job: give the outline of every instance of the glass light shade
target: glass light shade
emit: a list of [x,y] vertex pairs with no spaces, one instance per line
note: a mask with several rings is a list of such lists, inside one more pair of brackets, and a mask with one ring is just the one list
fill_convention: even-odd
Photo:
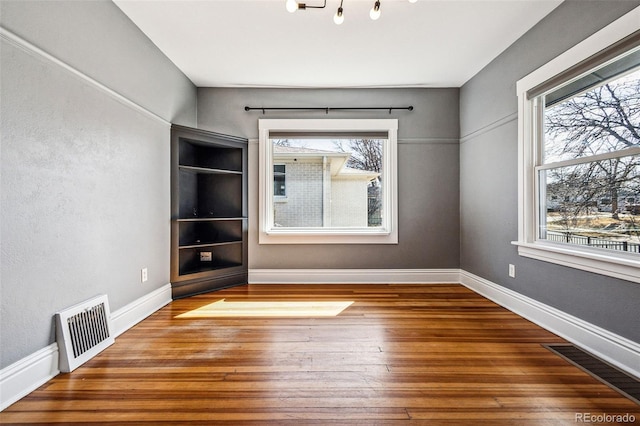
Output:
[[381,14],[380,9],[380,4],[377,0],[376,2],[370,11],[370,17],[372,20],[376,20],[379,19]]
[[335,24],[339,25],[343,23],[344,21],[344,17],[342,8],[339,8],[335,15],[333,19]]
[[298,9],[298,4],[296,0],[287,0],[286,3],[286,8],[288,12],[293,13]]

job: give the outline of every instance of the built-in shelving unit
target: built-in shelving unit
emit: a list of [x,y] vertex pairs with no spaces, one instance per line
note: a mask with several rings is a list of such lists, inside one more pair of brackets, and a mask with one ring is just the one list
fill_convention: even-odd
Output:
[[247,280],[247,139],[196,129],[173,125],[171,130],[172,158],[172,224],[171,277],[173,298],[178,298],[239,284],[245,284]]

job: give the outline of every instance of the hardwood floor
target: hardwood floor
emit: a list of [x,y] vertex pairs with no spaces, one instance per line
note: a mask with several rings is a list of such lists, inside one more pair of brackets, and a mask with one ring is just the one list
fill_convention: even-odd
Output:
[[[559,343],[563,340],[459,285],[249,285],[175,301],[117,338],[115,344],[71,374],[61,374],[0,414],[1,423],[56,424],[222,424],[226,422],[287,425],[328,424],[539,425],[575,425],[578,415],[631,414],[640,422],[640,407],[540,345],[544,343]],[[332,310],[336,301],[354,302],[337,315]]]

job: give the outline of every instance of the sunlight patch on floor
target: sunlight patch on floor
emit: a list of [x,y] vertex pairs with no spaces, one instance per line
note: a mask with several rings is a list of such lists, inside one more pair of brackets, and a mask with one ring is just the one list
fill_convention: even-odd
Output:
[[337,316],[355,302],[351,301],[292,301],[288,302],[266,301],[244,301],[230,302],[223,299],[218,301],[176,316],[176,318],[199,318],[222,317],[324,317]]

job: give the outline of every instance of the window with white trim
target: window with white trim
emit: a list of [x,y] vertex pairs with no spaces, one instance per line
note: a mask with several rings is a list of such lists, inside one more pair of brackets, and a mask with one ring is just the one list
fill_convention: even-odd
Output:
[[640,13],[639,8],[518,82],[519,112],[519,236],[517,243],[520,255],[640,283],[640,33],[636,30]]
[[260,119],[259,124],[260,175],[259,196],[259,244],[312,244],[335,243],[397,244],[397,180],[396,176],[397,140],[397,119],[300,119],[296,120]]

